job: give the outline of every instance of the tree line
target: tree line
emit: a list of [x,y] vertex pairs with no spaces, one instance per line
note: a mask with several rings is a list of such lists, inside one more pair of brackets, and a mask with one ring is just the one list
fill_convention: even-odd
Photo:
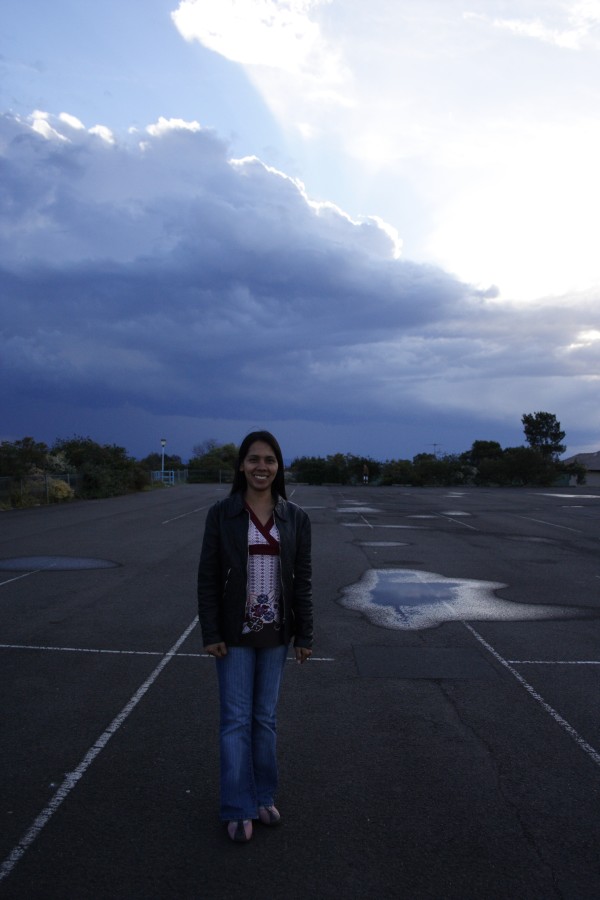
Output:
[[366,464],[370,483],[386,485],[399,484],[418,486],[451,486],[470,484],[504,486],[549,486],[559,479],[575,477],[579,485],[585,481],[585,468],[577,463],[565,464],[558,457],[567,450],[563,442],[566,435],[554,414],[545,412],[523,414],[521,420],[527,445],[503,448],[497,441],[476,440],[468,450],[460,454],[419,453],[411,459],[394,459],[383,462],[349,454],[337,454],[325,457],[301,457],[292,462],[291,471],[296,480],[316,484],[330,483],[343,484],[356,484],[363,481],[363,472]]
[[[565,450],[565,434],[554,414],[543,412],[523,414],[521,419],[527,446],[502,448],[497,441],[476,440],[468,451],[458,454],[419,453],[411,459],[376,460],[372,458],[341,453],[325,456],[304,456],[295,458],[289,467],[289,477],[297,482],[347,484],[362,483],[366,467],[370,484],[390,485],[394,484],[451,486],[463,484],[511,486],[526,485],[550,485],[561,477],[576,477],[579,484],[585,481],[585,470],[581,465],[560,463],[559,457]],[[100,444],[87,437],[75,436],[67,439],[57,439],[51,447],[30,437],[0,444],[0,475],[15,482],[8,505],[27,505],[27,492],[23,490],[23,482],[39,477],[50,478],[49,499],[64,500],[76,496],[87,498],[109,497],[150,487],[150,472],[162,469],[163,456],[156,452],[136,461],[124,448],[113,444]],[[188,482],[229,481],[233,475],[239,448],[233,443],[221,444],[215,439],[211,438],[195,445],[187,465],[179,456],[164,454],[164,469],[186,469]]]
[[9,482],[8,489],[3,492],[3,506],[29,506],[35,503],[40,494],[39,485],[43,483],[47,500],[58,502],[75,498],[94,499],[115,496],[144,489],[150,482],[149,474],[143,465],[128,454],[125,448],[116,445],[100,444],[87,437],[76,436],[68,439],[57,439],[51,447],[28,436],[13,442],[3,441],[0,445],[0,476]]

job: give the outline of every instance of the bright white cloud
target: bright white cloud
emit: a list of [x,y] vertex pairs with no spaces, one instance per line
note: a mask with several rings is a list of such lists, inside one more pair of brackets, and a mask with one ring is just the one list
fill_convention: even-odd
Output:
[[181,131],[200,132],[201,126],[197,121],[188,122],[181,119],[167,119],[164,117],[160,117],[158,122],[147,126],[146,129],[147,133],[153,136],[159,136],[164,135],[172,131]]
[[249,79],[260,92],[270,109],[280,121],[304,136],[317,133],[321,127],[312,114],[304,121],[303,110],[328,110],[332,108],[351,108],[353,104],[347,91],[348,72],[343,63],[341,51],[325,36],[322,25],[323,10],[335,0],[182,0],[172,15],[175,25],[186,40],[197,41],[225,58],[243,66]]
[[494,27],[507,30],[518,36],[530,38],[554,45],[559,48],[571,50],[580,50],[590,39],[598,48],[599,44],[598,27],[600,23],[600,3],[596,0],[582,0],[582,2],[568,3],[563,5],[562,13],[563,25],[555,27],[550,26],[541,18],[530,19],[518,18],[509,19],[499,18],[493,20]]
[[79,130],[83,130],[85,127],[81,121],[76,117],[64,112],[59,115],[59,120],[69,125],[74,129]]
[[[595,211],[600,203],[596,161],[600,152],[600,130],[584,98],[594,91],[584,66],[573,71],[571,49],[577,49],[583,61],[593,52],[599,34],[600,4],[597,0],[566,2],[523,0],[516,15],[507,15],[510,5],[492,1],[483,13],[465,9],[460,0],[391,2],[382,0],[367,6],[359,0],[322,4],[314,2],[207,2],[184,0],[172,16],[182,34],[241,64],[285,130],[322,160],[322,181],[313,185],[322,196],[328,196],[327,176],[338,181],[337,158],[353,161],[343,192],[355,205],[393,223],[412,259],[430,260],[484,287],[497,283],[504,296],[527,301],[600,283],[600,258],[593,248]],[[411,197],[410,213],[394,195]],[[265,66],[279,69],[276,78]]]
[[173,22],[187,41],[198,40],[208,48],[235,62],[252,66],[265,66],[300,73],[321,60],[328,54],[318,23],[310,17],[317,6],[332,0],[181,0],[178,8],[172,14]]

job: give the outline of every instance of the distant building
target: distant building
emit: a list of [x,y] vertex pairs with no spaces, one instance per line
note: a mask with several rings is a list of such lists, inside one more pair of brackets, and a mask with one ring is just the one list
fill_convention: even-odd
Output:
[[565,463],[577,463],[583,466],[586,470],[586,484],[592,486],[600,486],[600,451],[589,453],[583,453],[577,454],[569,458],[562,460]]

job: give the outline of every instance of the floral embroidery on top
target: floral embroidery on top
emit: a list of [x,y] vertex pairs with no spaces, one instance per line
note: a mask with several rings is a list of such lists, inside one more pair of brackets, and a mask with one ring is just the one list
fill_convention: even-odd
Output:
[[279,533],[273,517],[263,526],[249,507],[250,517],[248,536],[248,590],[245,619],[242,634],[256,633],[263,630],[266,625],[278,630],[281,622],[280,591]]

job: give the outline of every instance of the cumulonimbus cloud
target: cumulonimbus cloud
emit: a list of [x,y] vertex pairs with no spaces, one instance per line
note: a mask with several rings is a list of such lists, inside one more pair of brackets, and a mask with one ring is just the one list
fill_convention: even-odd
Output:
[[219,136],[196,123],[162,120],[123,141],[97,127],[85,127],[67,115],[57,118],[37,112],[28,122],[8,115],[0,119],[0,273],[3,299],[1,368],[4,388],[15,407],[43,397],[46,402],[219,418],[285,418],[332,423],[355,421],[357,407],[364,419],[385,421],[451,409],[458,415],[520,418],[527,384],[538,401],[545,381],[554,397],[587,415],[600,343],[593,337],[596,302],[590,295],[553,308],[510,309],[440,269],[401,259],[399,237],[375,218],[356,221],[331,204],[313,203],[300,183],[252,158],[233,161]]

